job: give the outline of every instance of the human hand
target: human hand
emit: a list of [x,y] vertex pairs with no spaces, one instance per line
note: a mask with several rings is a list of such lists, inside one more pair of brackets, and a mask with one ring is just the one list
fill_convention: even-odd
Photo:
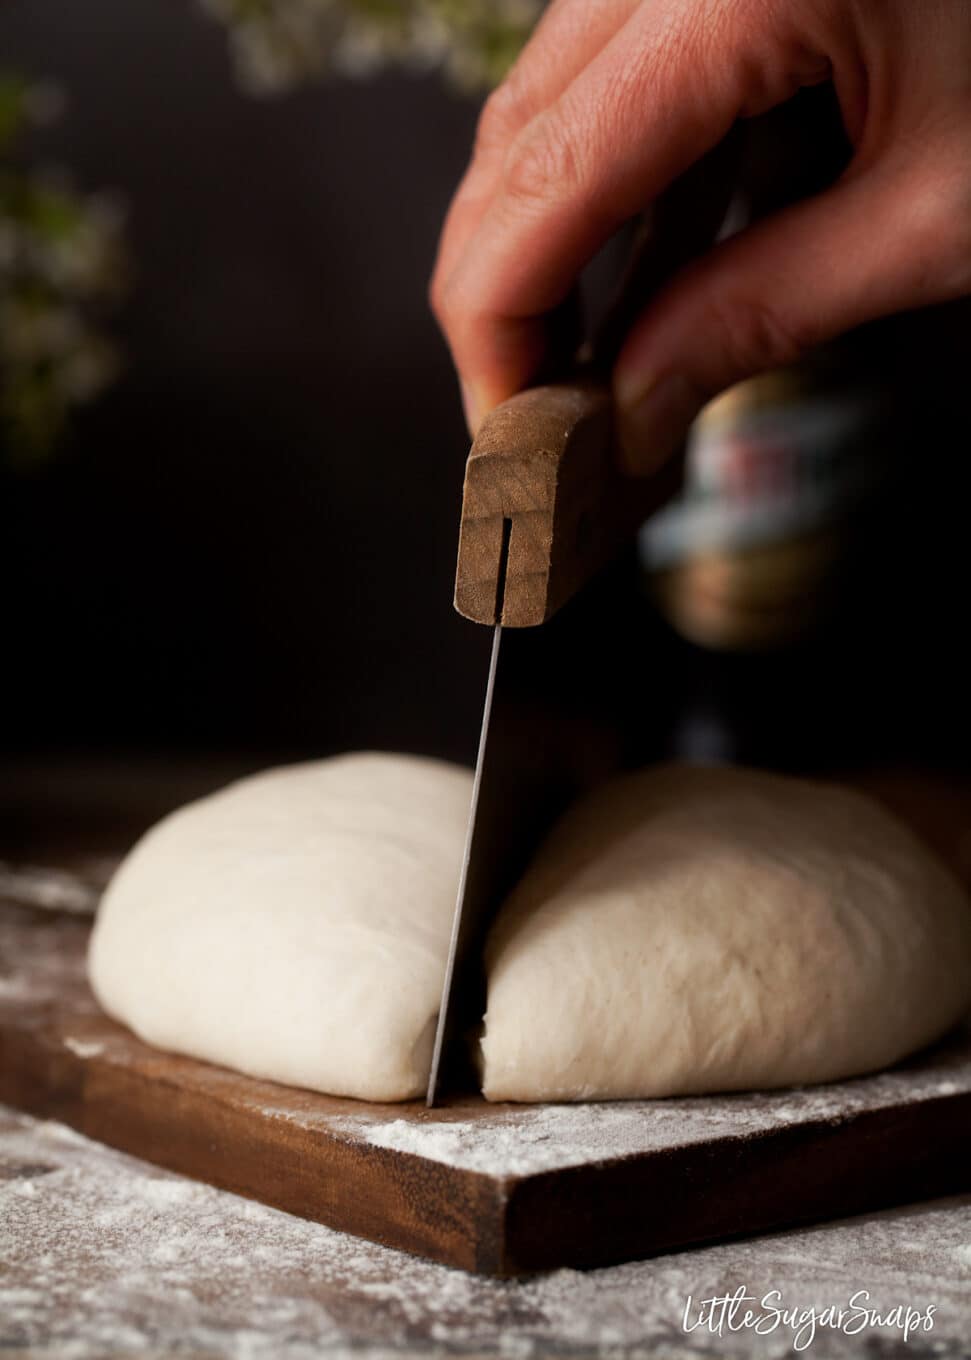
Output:
[[570,293],[582,268],[616,229],[650,203],[742,119],[768,111],[805,87],[832,80],[854,154],[834,186],[767,218],[713,248],[679,273],[634,321],[612,374],[622,446],[633,471],[649,472],[680,442],[693,416],[715,393],[756,372],[791,363],[807,350],[867,320],[971,293],[971,0],[553,0],[513,70],[483,108],[474,154],[447,216],[432,283],[431,302],[452,350],[472,431],[488,410],[529,383],[545,357],[548,316]]

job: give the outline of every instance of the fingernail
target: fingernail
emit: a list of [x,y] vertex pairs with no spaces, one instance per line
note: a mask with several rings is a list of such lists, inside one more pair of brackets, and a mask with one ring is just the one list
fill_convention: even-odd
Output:
[[460,389],[463,408],[467,425],[470,435],[474,440],[481,418],[482,408],[476,397],[474,390],[464,379],[460,379]]
[[696,390],[682,375],[673,374],[664,377],[639,395],[635,401],[626,404],[620,395],[618,407],[618,438],[622,457],[627,471],[633,475],[643,476],[655,471],[685,438],[689,426],[703,404]]

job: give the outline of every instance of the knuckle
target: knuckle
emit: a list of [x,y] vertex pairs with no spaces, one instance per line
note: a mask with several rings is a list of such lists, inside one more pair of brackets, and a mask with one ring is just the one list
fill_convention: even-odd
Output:
[[427,296],[428,304],[433,315],[439,324],[444,327],[446,312],[446,289],[444,281],[437,270],[429,282]]
[[446,277],[436,274],[432,279],[429,289],[429,301],[432,312],[442,330],[448,335],[455,328],[458,311],[454,278]]
[[582,186],[582,167],[575,142],[553,119],[544,119],[541,126],[531,128],[527,135],[520,135],[509,149],[504,169],[504,187],[510,198],[526,205],[561,201],[575,196]]
[[514,74],[513,73],[486,98],[478,121],[475,140],[475,155],[486,155],[508,143],[531,118],[531,109]]
[[482,331],[486,314],[463,281],[454,274],[441,281],[433,280],[429,292],[432,311],[451,352],[457,364],[476,344],[477,338]]

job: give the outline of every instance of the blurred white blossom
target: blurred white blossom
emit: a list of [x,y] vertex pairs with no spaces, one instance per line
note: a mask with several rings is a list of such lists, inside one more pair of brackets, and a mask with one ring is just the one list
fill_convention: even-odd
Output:
[[[123,239],[123,209],[116,197],[79,193],[65,177],[25,167],[20,154],[20,134],[29,126],[46,124],[59,115],[65,102],[57,86],[0,73],[0,451],[25,459],[45,452],[58,437],[72,408],[91,399],[112,380],[119,367],[119,354],[101,332],[102,318],[123,291],[127,269]],[[478,91],[502,80],[543,9],[544,0],[200,0],[227,27],[235,66],[243,87],[257,94],[279,92],[330,73],[360,77],[387,66],[442,71],[455,86]]]
[[57,88],[50,85],[29,83],[16,76],[0,74],[0,453],[24,462],[46,453],[61,433],[71,409],[97,395],[113,378],[121,364],[117,352],[100,331],[101,319],[121,293],[127,271],[123,243],[123,207],[115,195],[78,193],[62,172],[36,170],[25,165],[20,150],[23,130],[57,116],[64,104]]
[[465,89],[481,89],[499,82],[512,62],[543,9],[543,0],[200,0],[209,11],[228,26],[235,64],[242,86],[255,93],[275,93],[331,72],[361,77],[390,64],[419,70],[442,69],[452,82]]

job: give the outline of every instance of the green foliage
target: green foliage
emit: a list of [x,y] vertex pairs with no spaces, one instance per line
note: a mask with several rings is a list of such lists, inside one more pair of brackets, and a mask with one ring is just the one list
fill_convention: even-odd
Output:
[[[0,70],[0,458],[26,465],[49,452],[62,434],[72,411],[108,386],[119,366],[118,353],[101,332],[103,320],[123,289],[126,267],[118,205],[103,195],[81,195],[62,178],[40,173],[23,163],[24,133],[57,112],[57,92]],[[500,82],[521,48],[543,7],[543,0],[201,0],[228,27],[236,68],[245,87],[259,93],[281,91],[330,73],[362,76],[389,65],[421,70],[437,69],[462,90],[479,91]]]
[[27,100],[27,84],[22,78],[12,74],[0,72],[0,155],[4,154],[11,145],[23,125]]
[[33,85],[14,74],[0,74],[0,456],[15,464],[31,463],[49,453],[63,432],[71,410],[92,398],[108,384],[119,366],[116,352],[100,332],[100,319],[118,296],[125,271],[118,206],[105,196],[79,194],[61,177],[32,170],[23,164],[22,145],[24,131],[55,114],[59,101],[50,87]]
[[443,70],[453,84],[475,92],[500,82],[530,32],[543,6],[542,0],[202,0],[209,10],[228,25],[238,75],[246,88],[259,93],[281,91],[330,72],[363,75],[387,65]]

